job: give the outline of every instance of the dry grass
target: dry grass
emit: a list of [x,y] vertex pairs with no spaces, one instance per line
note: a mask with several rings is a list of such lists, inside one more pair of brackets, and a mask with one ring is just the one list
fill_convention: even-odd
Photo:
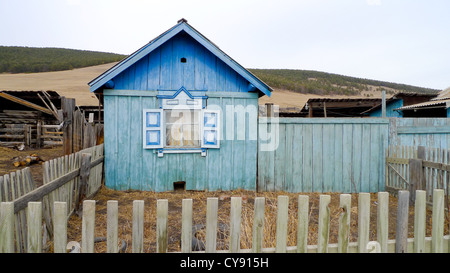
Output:
[[[119,242],[126,240],[128,247],[127,252],[131,252],[132,236],[132,204],[134,200],[144,200],[145,205],[144,220],[144,252],[156,252],[156,200],[161,199],[167,199],[169,203],[168,236],[168,252],[180,251],[181,225],[181,209],[182,199],[189,198],[193,200],[193,225],[206,223],[206,201],[208,197],[219,197],[218,222],[228,225],[230,214],[230,196],[244,196],[242,206],[241,241],[241,249],[248,249],[252,247],[253,206],[255,197],[260,196],[265,197],[265,215],[263,248],[275,247],[277,204],[277,195],[287,195],[289,199],[288,246],[296,246],[297,214],[297,194],[282,192],[272,192],[258,193],[250,191],[205,192],[195,191],[168,192],[160,193],[133,191],[115,191],[103,187],[93,199],[96,200],[96,237],[106,237],[106,204],[108,200],[119,200]],[[308,246],[317,244],[319,201],[320,193],[305,193],[309,198],[309,229]],[[339,193],[325,193],[331,196],[330,211],[330,243],[337,243],[338,234],[339,218],[342,210],[339,206]],[[68,240],[81,241],[81,230],[82,220],[75,215],[70,218],[68,225]],[[350,241],[357,242],[357,214],[358,194],[352,194]],[[394,196],[390,196],[389,227],[389,239],[395,239],[396,208],[397,200]],[[370,240],[376,240],[377,194],[371,194],[371,207]],[[224,229],[218,236],[217,249],[228,249],[228,230]],[[411,205],[409,221],[409,237],[413,238],[414,209]],[[95,249],[97,253],[106,252],[106,242],[95,243]],[[427,236],[431,236],[431,211],[427,211]],[[201,239],[205,237],[205,229],[200,229],[196,236]],[[448,234],[448,219],[446,219],[445,234]]]

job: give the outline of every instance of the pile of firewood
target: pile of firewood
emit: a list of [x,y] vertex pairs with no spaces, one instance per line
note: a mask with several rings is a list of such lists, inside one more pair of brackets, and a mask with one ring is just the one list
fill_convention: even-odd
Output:
[[40,158],[37,154],[33,154],[26,156],[22,156],[14,157],[13,160],[13,165],[16,167],[23,166],[27,166],[38,163],[41,164],[43,164],[44,160]]

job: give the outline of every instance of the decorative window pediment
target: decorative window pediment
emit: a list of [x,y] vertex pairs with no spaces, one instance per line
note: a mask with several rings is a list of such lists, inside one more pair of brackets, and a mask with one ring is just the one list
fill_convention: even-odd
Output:
[[182,87],[176,91],[159,91],[159,95],[157,97],[159,100],[159,107],[162,109],[200,109],[205,108],[206,104],[205,102],[207,97],[203,94],[205,93],[196,91],[196,93],[201,93],[193,95],[184,87]]

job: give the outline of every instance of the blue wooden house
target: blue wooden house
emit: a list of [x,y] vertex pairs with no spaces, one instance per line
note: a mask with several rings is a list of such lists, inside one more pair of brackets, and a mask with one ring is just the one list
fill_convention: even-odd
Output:
[[256,189],[257,161],[257,128],[258,98],[265,95],[270,96],[272,89],[267,85],[227,55],[214,44],[182,19],[174,26],[90,82],[90,90],[96,94],[104,106],[105,164],[105,183],[108,188],[123,190],[132,189],[154,191],[169,191],[181,183],[188,190],[230,190],[238,188],[252,190]]

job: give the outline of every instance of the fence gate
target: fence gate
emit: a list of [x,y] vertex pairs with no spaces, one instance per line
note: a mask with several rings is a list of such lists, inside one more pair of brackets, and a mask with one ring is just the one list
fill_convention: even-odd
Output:
[[414,147],[410,146],[394,146],[390,145],[386,151],[386,190],[395,192],[399,190],[409,189],[409,182],[410,168],[409,159],[417,158],[417,151]]

